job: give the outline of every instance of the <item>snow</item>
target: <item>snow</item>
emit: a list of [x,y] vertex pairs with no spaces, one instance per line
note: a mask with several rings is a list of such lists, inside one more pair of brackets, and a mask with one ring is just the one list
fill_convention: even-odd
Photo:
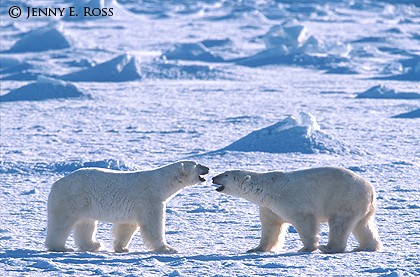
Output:
[[[0,78],[1,82],[0,127],[0,271],[2,276],[266,276],[418,276],[420,272],[419,198],[420,160],[419,96],[420,91],[419,8],[416,1],[375,1],[371,0],[319,1],[162,1],[98,0],[69,2],[32,0],[19,5],[37,7],[78,7],[113,8],[114,16],[88,17],[34,17],[14,19],[7,12],[17,1],[3,1],[0,10]],[[295,170],[318,166],[344,166],[371,181],[377,190],[378,209],[376,220],[385,252],[366,253],[362,252],[325,255],[317,251],[311,254],[296,253],[302,244],[294,228],[289,229],[282,252],[249,254],[245,252],[258,244],[261,230],[257,207],[249,202],[217,193],[210,180],[212,176],[229,169],[274,170]],[[105,244],[105,250],[100,252],[50,253],[44,247],[48,196],[52,182],[79,168],[94,166],[119,170],[139,170],[155,168],[182,159],[192,159],[212,168],[206,183],[185,189],[167,204],[166,239],[180,253],[171,255],[150,253],[138,235],[132,240],[130,253],[118,254],[112,251],[112,226],[108,223],[99,223],[97,239]],[[321,243],[327,242],[328,226],[321,225]],[[351,235],[347,250],[356,246],[356,240]],[[71,236],[67,244],[74,248],[74,241]],[[369,98],[357,97],[367,93]]]

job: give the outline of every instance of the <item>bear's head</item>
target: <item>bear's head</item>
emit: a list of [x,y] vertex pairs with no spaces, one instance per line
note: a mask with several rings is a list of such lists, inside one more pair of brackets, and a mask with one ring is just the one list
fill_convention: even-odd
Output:
[[213,183],[217,185],[216,191],[225,193],[226,194],[234,196],[241,196],[245,193],[246,194],[250,188],[251,178],[251,172],[244,171],[240,170],[235,170],[231,171],[227,171],[216,176],[212,178]]
[[180,171],[180,175],[184,182],[193,185],[201,182],[205,182],[206,181],[202,175],[205,175],[209,173],[209,168],[203,165],[197,163],[193,161],[181,161],[180,163],[179,161]]

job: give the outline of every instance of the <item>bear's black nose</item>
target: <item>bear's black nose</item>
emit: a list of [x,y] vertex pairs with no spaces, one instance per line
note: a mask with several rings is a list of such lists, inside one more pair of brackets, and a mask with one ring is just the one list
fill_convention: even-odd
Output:
[[208,174],[209,172],[209,168],[205,166],[201,165],[201,167],[204,172],[203,174]]

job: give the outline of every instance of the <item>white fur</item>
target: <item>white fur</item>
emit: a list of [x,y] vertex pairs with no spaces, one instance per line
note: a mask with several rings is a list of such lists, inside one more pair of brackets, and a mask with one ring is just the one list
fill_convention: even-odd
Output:
[[[260,206],[260,217],[262,228],[262,233],[260,244],[249,252],[264,251],[274,251],[280,249],[283,245],[287,228],[290,223],[295,227],[304,245],[300,252],[311,252],[318,249],[325,253],[336,253],[345,251],[348,238],[352,231],[359,243],[359,247],[354,251],[380,251],[382,247],[374,221],[376,205],[375,192],[371,184],[354,173],[343,168],[327,167],[289,172],[281,172],[277,171],[262,173],[239,170],[225,172],[213,178],[214,183],[220,185],[218,191],[231,195],[244,198]],[[327,245],[318,245],[319,239],[319,225],[323,222],[329,222],[329,240]]]
[[104,221],[114,223],[113,231],[115,238],[113,243],[115,252],[127,252],[129,244],[134,234],[140,229],[144,242],[155,252],[177,252],[166,243],[165,234],[165,217],[166,203],[182,189],[200,182],[200,176],[208,173],[208,168],[191,161],[182,161],[153,170],[124,172],[97,168],[87,168],[78,170],[64,177],[53,184],[48,200],[48,222],[46,244],[47,249],[53,251],[72,251],[65,246],[66,241],[72,230],[74,230],[74,240],[80,251],[97,251],[102,245],[95,240],[97,221]]

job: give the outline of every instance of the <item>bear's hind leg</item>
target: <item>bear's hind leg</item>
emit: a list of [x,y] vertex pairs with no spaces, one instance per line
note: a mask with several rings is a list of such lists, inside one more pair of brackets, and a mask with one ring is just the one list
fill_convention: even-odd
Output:
[[382,251],[382,244],[380,241],[377,229],[373,219],[374,211],[372,211],[356,224],[355,228],[353,229],[353,233],[359,243],[359,247],[358,247],[352,251]]
[[66,219],[66,217],[56,217],[50,214],[49,213],[47,228],[47,234],[45,244],[46,248],[50,251],[62,252],[75,251],[71,248],[66,248],[65,245],[66,241],[70,234],[74,224],[75,220],[71,219]]
[[329,229],[329,239],[327,245],[320,245],[319,248],[322,252],[326,254],[341,253],[345,252],[346,247],[349,236],[351,232],[355,225],[355,220],[353,216],[347,216],[340,215],[331,217],[328,221]]
[[124,252],[128,252],[128,246],[132,239],[133,235],[137,232],[139,227],[135,224],[130,224],[126,223],[128,224],[115,224],[113,228],[114,237],[115,237],[113,244],[114,248],[114,251],[119,253]]
[[314,215],[300,215],[298,221],[294,222],[293,226],[295,227],[297,231],[304,246],[304,247],[297,251],[299,252],[312,252],[318,249],[319,237],[319,223],[317,219]]
[[97,227],[97,221],[88,219],[79,222],[75,225],[75,229],[74,238],[79,251],[93,251],[91,252],[98,251],[101,247],[101,243],[98,242],[97,243],[95,239]]
[[282,220],[275,214],[267,208],[260,207],[260,218],[262,230],[261,237],[259,245],[255,248],[251,249],[247,251],[248,253],[257,252],[262,252],[275,251],[283,247],[285,237],[287,229],[289,225]]

